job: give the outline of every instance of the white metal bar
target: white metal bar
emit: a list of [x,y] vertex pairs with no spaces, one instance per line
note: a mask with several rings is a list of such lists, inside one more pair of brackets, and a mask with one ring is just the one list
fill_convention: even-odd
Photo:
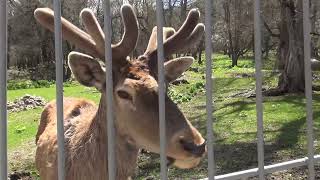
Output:
[[304,0],[303,3],[303,18],[304,40],[304,60],[305,82],[305,86],[306,106],[307,128],[307,137],[308,157],[310,160],[308,161],[309,179],[311,180],[315,179],[314,161],[313,156],[314,158],[314,149],[313,120],[312,99],[312,81],[311,60],[310,62],[311,56],[311,50],[310,46],[311,40],[310,34],[311,30],[309,2],[309,0]]
[[7,179],[8,168],[7,167],[8,158],[7,153],[7,1],[5,0],[4,1],[0,1],[0,179]]
[[212,79],[212,39],[211,41],[212,35],[212,0],[206,0],[205,5],[205,29],[206,27],[205,36],[205,42],[206,48],[205,46],[206,60],[206,103],[207,125],[207,137],[208,159],[208,174],[209,180],[213,180],[214,178],[215,173],[214,160],[214,149],[213,142],[214,144],[213,129],[213,123],[212,114],[213,110],[212,93],[212,84],[213,86]]
[[112,60],[111,37],[112,33],[111,16],[110,6],[110,2],[109,0],[105,0],[104,11],[104,22],[105,44],[105,53],[106,75],[106,91],[107,113],[107,119],[108,143],[108,172],[109,180],[115,180],[116,178],[116,169],[115,162],[116,164],[115,153],[115,131],[114,124],[113,103],[113,93]]
[[157,0],[156,3],[157,26],[157,45],[158,73],[159,95],[159,122],[160,140],[160,144],[161,174],[161,180],[165,180],[167,179],[167,175],[166,144],[166,136],[165,109],[165,90],[164,69],[164,62],[163,41],[163,26],[164,22],[163,17],[163,4],[162,0]]
[[255,0],[254,3],[254,24],[255,54],[255,64],[256,86],[256,104],[257,126],[257,136],[258,140],[257,144],[258,154],[258,164],[259,178],[260,180],[264,179],[264,145],[263,124],[263,106],[262,101],[263,103],[262,90],[262,75],[261,68],[262,70],[261,47],[261,31],[260,10],[260,0]]
[[61,14],[61,4],[60,0],[54,0],[54,24],[55,44],[55,48],[56,70],[56,95],[57,117],[57,126],[58,148],[58,179],[60,180],[64,180],[65,178],[65,155],[64,134],[64,128],[63,107],[63,60],[62,47]]
[[[294,168],[304,166],[308,164],[308,157],[304,157],[306,158],[302,158],[294,160],[284,162],[266,166],[264,166],[264,174],[267,174],[277,172]],[[245,171],[240,171],[222,175],[215,176],[215,180],[235,180],[243,178],[247,178],[257,176],[259,175],[258,168],[252,168],[254,169],[243,170]],[[320,161],[320,155],[315,155],[313,159],[315,160],[313,161],[319,163]],[[208,178],[204,178],[206,179],[201,179],[204,180],[208,180]]]

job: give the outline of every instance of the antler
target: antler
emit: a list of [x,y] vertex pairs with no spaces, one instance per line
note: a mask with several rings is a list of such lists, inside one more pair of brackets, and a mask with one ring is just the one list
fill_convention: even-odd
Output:
[[[147,48],[144,54],[149,54],[153,51],[156,50],[157,46],[157,26],[156,26],[152,29],[152,33],[151,33]],[[163,41],[164,41],[174,34],[176,31],[175,32],[174,28],[168,27],[163,27]]]
[[[98,58],[104,57],[103,54],[100,54],[93,40],[90,35],[80,29],[65,19],[61,17],[62,28],[62,32],[63,38],[73,44],[74,44],[81,49],[86,51],[89,54],[95,57],[100,57]],[[51,9],[47,8],[38,8],[37,10],[36,8],[34,15],[38,22],[43,26],[53,32],[54,32],[54,13]]]
[[[198,23],[199,18],[200,16],[200,12],[196,9],[192,9],[189,13],[185,21],[179,30],[167,39],[165,40],[163,44],[164,52],[164,56],[165,58],[171,55],[171,54],[183,51],[187,49],[195,43],[200,40],[202,35],[203,35],[204,30],[204,26],[202,23]],[[156,72],[157,66],[157,49],[155,48],[149,48],[149,44],[148,47],[144,55],[148,57],[149,61],[149,66],[152,71]],[[150,37],[150,39],[149,43],[150,45],[150,41],[155,42],[154,37]],[[152,33],[153,36],[156,36],[156,33]],[[152,46],[153,47],[157,45]],[[165,34],[165,29],[164,32]]]
[[[85,27],[88,33],[85,32],[78,28],[67,20],[62,17],[62,32],[63,38],[76,46],[92,56],[102,59],[104,59],[105,54],[104,53],[104,41],[105,39],[104,34],[93,12],[89,9],[83,9],[80,15],[83,21]],[[129,5],[123,5],[121,8],[121,16],[123,21],[124,29],[124,33],[121,41],[117,44],[112,46],[112,55],[113,59],[124,59],[135,47],[137,41],[138,35],[138,25],[136,16],[131,6]],[[34,14],[39,23],[54,33],[54,13],[51,9],[47,8],[37,8]]]

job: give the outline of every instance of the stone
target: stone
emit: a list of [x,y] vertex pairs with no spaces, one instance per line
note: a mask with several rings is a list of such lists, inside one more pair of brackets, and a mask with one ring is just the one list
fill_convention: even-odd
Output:
[[45,101],[42,97],[34,96],[27,94],[22,97],[16,99],[12,102],[8,102],[7,105],[7,110],[10,112],[17,112],[32,109],[39,107],[41,107],[45,106],[46,102]]

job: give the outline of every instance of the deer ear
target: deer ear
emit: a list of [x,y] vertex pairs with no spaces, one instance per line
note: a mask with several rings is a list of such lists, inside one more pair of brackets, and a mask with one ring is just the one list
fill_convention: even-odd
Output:
[[105,76],[105,72],[102,68],[99,62],[88,55],[76,52],[70,52],[68,56],[68,60],[69,66],[74,75],[78,82],[85,86],[92,87],[96,87],[100,92],[103,88],[103,84],[105,84],[105,80],[106,80]]
[[171,82],[178,78],[184,72],[190,67],[194,60],[194,58],[192,57],[179,57],[181,58],[176,58],[165,62],[164,67],[165,77],[167,82]]

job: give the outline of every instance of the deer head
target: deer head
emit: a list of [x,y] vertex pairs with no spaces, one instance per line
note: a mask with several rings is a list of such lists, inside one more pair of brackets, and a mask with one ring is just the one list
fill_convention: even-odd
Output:
[[[157,70],[157,54],[156,27],[154,28],[147,48],[144,54],[134,59],[127,59],[128,54],[134,50],[138,36],[138,26],[135,13],[130,5],[123,5],[121,9],[121,15],[124,26],[124,33],[121,41],[117,45],[112,45],[112,49],[114,98],[114,106],[117,131],[131,137],[131,142],[140,147],[156,153],[160,152],[159,131],[158,93]],[[103,95],[106,93],[105,76],[105,70],[98,61],[98,59],[104,59],[104,34],[97,20],[92,11],[88,9],[84,9],[80,15],[87,32],[81,30],[63,18],[62,19],[62,37],[86,53],[71,52],[68,57],[70,67],[76,79],[83,85],[90,87],[96,87]],[[191,124],[186,118],[176,104],[167,96],[165,98],[165,110],[167,145],[167,157],[173,160],[173,164],[180,168],[190,168],[196,166],[206,151],[205,141],[200,134]],[[193,9],[189,13],[187,18],[181,28],[176,32],[171,28],[164,28],[164,54],[166,58],[164,66],[166,83],[169,83],[177,78],[193,63],[193,57],[182,57],[173,59],[167,58],[174,53],[182,51],[192,45],[200,39],[204,31],[204,24],[197,24],[200,14],[198,10]],[[45,8],[40,8],[35,11],[35,17],[43,26],[52,31],[54,30],[54,16],[52,10]]]

